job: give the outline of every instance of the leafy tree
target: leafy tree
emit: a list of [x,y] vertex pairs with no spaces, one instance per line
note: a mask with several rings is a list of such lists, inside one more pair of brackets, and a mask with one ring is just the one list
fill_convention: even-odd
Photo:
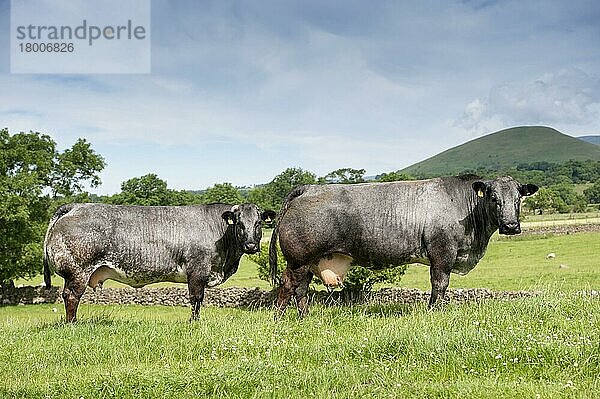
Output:
[[344,286],[342,289],[342,297],[346,302],[353,303],[362,301],[364,295],[372,290],[374,285],[378,283],[385,283],[396,284],[400,282],[408,266],[404,265],[378,270],[372,270],[358,265],[354,265],[349,269],[344,281]]
[[83,183],[88,182],[93,187],[99,186],[101,182],[97,173],[103,169],[105,165],[103,158],[94,153],[90,144],[84,139],[78,139],[74,145],[62,153],[57,154],[58,163],[52,177],[54,181],[52,185],[52,189],[55,195],[70,196],[74,194],[83,192]]
[[555,204],[555,210],[560,213],[575,212],[582,212],[586,209],[587,202],[585,197],[575,192],[574,185],[563,180],[563,182],[549,186],[549,188],[558,198]]
[[524,204],[527,208],[531,209],[535,213],[536,210],[541,214],[545,211],[551,211],[556,210],[565,204],[555,192],[548,188],[540,188],[538,192],[534,195],[525,199]]
[[[257,205],[262,209],[277,209],[271,204],[276,201],[273,199],[271,195],[268,191],[267,185],[263,185],[261,186],[257,186],[249,190],[246,198],[246,202],[253,203]],[[278,206],[279,208],[281,205],[281,201]]]
[[24,277],[31,277],[41,272],[43,239],[55,200],[62,201],[67,196],[82,195],[84,182],[95,188],[100,184],[99,172],[104,168],[104,159],[94,152],[89,143],[81,139],[68,149],[60,153],[50,136],[35,132],[11,134],[3,128],[0,132],[0,284],[11,285],[13,279]]
[[600,179],[598,179],[592,186],[584,190],[584,194],[586,197],[589,203],[600,204]]
[[140,177],[134,177],[122,183],[121,188],[121,192],[112,196],[105,198],[104,201],[108,203],[120,205],[166,206],[175,205],[186,205],[200,202],[201,197],[185,191],[179,191],[168,189],[167,182],[161,179],[155,174],[151,173]]
[[229,204],[233,205],[242,203],[244,200],[241,195],[238,189],[237,189],[230,183],[224,183],[220,184],[216,184],[205,192],[201,200],[205,203],[222,203]]
[[288,168],[278,175],[270,182],[263,186],[252,189],[248,194],[248,201],[255,203],[263,209],[268,209],[279,210],[284,200],[288,194],[294,187],[305,184],[316,184],[316,177],[314,173],[298,168]]
[[390,182],[397,181],[414,180],[414,177],[408,174],[400,172],[401,171],[396,171],[394,172],[384,173],[379,176],[378,175],[377,181],[380,182]]
[[317,181],[321,184],[332,183],[350,184],[364,182],[364,174],[366,173],[365,169],[342,168],[333,171],[322,177]]
[[121,183],[121,193],[108,198],[107,202],[120,205],[170,205],[169,192],[167,188],[167,182],[161,179],[155,174],[149,174],[139,177],[135,177]]
[[[271,282],[269,259],[269,243],[267,242],[262,244],[259,252],[251,255],[247,255],[248,259],[257,264],[257,273],[259,278],[264,281]],[[278,244],[277,246],[278,268],[278,275],[281,275],[286,265],[286,262],[284,257]]]

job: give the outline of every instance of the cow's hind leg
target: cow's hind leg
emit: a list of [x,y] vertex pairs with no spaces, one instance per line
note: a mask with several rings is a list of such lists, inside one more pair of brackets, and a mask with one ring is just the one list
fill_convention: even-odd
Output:
[[283,316],[290,301],[292,296],[295,295],[297,300],[302,299],[302,289],[298,290],[300,285],[309,273],[309,265],[304,265],[294,269],[293,265],[288,264],[287,268],[284,270],[281,281],[276,304],[277,312],[276,316]]
[[76,321],[78,307],[81,297],[85,291],[86,287],[86,278],[82,275],[77,275],[66,278],[62,295],[65,306],[66,316],[66,321],[71,323]]
[[299,315],[301,318],[305,317],[308,313],[308,288],[311,281],[313,277],[313,273],[306,267],[307,270],[301,279],[298,285],[295,290],[295,293]]

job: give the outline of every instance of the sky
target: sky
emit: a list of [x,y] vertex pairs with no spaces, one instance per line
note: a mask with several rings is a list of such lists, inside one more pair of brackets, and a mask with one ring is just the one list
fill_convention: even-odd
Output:
[[600,134],[600,4],[596,1],[502,1],[484,0],[462,1],[289,1],[271,0],[229,1],[157,0],[151,2],[151,74],[10,74],[10,0],[0,0],[0,126],[13,133],[32,130],[50,134],[63,149],[84,136],[107,161],[100,187],[89,191],[100,194],[117,193],[123,180],[153,172],[175,189],[202,189],[224,181],[241,187],[268,182],[287,167],[302,167],[320,176],[341,167],[364,168],[368,175],[397,170],[482,135],[517,125],[547,125],[573,136]]

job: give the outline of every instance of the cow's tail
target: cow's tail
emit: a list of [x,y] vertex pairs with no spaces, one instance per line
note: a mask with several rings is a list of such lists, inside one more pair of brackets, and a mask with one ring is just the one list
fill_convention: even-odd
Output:
[[43,271],[45,287],[48,289],[51,288],[51,275],[49,261],[49,256],[47,248],[47,243],[49,236],[51,230],[55,223],[63,216],[69,212],[74,208],[74,204],[66,204],[61,206],[56,210],[49,223],[47,231],[45,237],[43,247]]
[[271,283],[276,286],[279,282],[278,267],[278,257],[277,244],[280,222],[284,216],[292,200],[298,197],[304,193],[308,187],[308,185],[303,185],[296,187],[288,194],[284,200],[272,234],[269,246],[269,259]]

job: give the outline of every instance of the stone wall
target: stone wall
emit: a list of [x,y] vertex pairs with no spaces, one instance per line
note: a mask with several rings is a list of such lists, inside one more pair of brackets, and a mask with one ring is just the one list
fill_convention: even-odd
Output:
[[[82,303],[101,304],[129,304],[148,305],[189,306],[187,287],[169,287],[167,288],[106,288],[95,291],[88,289],[82,298]],[[221,307],[240,307],[251,308],[271,306],[275,297],[273,291],[267,291],[256,288],[233,288],[214,288],[206,290],[204,304]],[[29,286],[2,291],[0,298],[0,305],[51,303],[62,303],[61,288],[53,287],[49,289]],[[374,304],[427,302],[429,298],[429,292],[407,288],[386,288],[368,294],[361,302]],[[447,296],[451,302],[477,301],[494,298],[507,300],[517,298],[534,296],[538,293],[525,291],[502,292],[492,291],[488,289],[448,289]],[[347,302],[337,291],[330,294],[324,291],[311,292],[311,302],[315,303],[336,304]]]

